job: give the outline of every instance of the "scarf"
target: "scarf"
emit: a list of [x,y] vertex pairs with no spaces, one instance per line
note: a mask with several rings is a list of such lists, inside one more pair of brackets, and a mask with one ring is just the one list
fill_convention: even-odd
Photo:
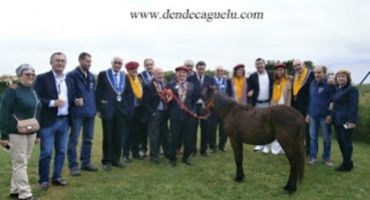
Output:
[[238,101],[241,101],[243,93],[243,90],[245,82],[245,77],[234,77],[233,79],[233,83],[235,87],[236,95],[235,95]]
[[134,94],[137,99],[142,99],[142,95],[143,93],[141,84],[139,79],[137,75],[134,81],[132,77],[130,76],[132,75],[127,76],[129,77],[130,84],[132,88]]
[[287,78],[281,78],[280,81],[275,81],[273,85],[273,94],[272,98],[274,102],[279,102],[279,101],[281,97],[285,86],[287,81]]
[[294,78],[293,91],[293,95],[296,96],[298,95],[298,93],[304,84],[305,81],[308,74],[308,69],[306,68],[304,68],[302,73],[299,77],[297,73]]

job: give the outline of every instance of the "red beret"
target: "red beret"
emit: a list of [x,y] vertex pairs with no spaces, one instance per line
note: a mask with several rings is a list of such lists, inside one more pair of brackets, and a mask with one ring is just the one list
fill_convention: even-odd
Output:
[[182,70],[187,72],[188,70],[188,68],[184,66],[179,66],[175,68],[175,72],[176,71]]
[[282,68],[286,69],[286,65],[283,63],[278,63],[280,64],[276,64],[274,67],[274,69],[281,68]]
[[234,69],[235,70],[239,69],[240,68],[245,68],[245,65],[243,64],[239,64],[235,66]]
[[134,61],[131,61],[127,63],[126,64],[125,66],[127,70],[135,69],[139,67],[139,63]]

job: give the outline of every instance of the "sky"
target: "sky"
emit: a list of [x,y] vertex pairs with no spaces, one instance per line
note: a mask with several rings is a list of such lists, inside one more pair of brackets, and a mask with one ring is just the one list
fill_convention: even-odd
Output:
[[[259,57],[269,60],[278,60],[283,61],[295,58],[312,61],[316,64],[324,64],[332,71],[347,69],[351,71],[355,82],[359,82],[370,69],[370,1],[360,0],[347,1],[343,0],[306,0],[230,0],[226,1],[214,0],[188,0],[184,1],[166,0],[106,0],[102,1],[70,0],[57,1],[51,0],[0,1],[0,74],[15,74],[15,68],[23,63],[28,63],[36,67],[36,74],[50,70],[49,57],[53,52],[62,51],[67,55],[67,72],[78,65],[77,58],[80,52],[90,52],[93,60],[91,71],[97,73],[110,67],[110,62],[114,56],[121,56],[125,62],[134,61],[142,63],[145,58],[153,58],[157,67],[172,70],[189,58],[195,61],[204,60],[207,64],[208,69],[213,69],[217,65],[221,65],[230,71],[237,63],[244,63],[249,71],[254,71],[254,60]],[[203,20],[185,20],[131,19],[130,12],[143,11],[165,12],[167,10],[182,12],[186,10],[208,12],[222,12],[228,9],[238,12],[264,12],[263,20],[214,20],[210,23]],[[365,82],[370,83],[370,78]]]

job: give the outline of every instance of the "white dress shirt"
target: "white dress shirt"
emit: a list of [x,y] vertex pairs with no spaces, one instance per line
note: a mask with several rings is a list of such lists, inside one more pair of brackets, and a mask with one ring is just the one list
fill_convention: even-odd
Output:
[[[53,70],[53,73],[55,80],[56,87],[58,95],[58,98],[64,101],[65,102],[63,106],[58,108],[58,116],[63,116],[68,115],[68,110],[69,106],[68,101],[68,92],[64,74],[60,75],[56,74]],[[55,100],[51,100],[49,104],[49,107],[56,107],[55,102]]]

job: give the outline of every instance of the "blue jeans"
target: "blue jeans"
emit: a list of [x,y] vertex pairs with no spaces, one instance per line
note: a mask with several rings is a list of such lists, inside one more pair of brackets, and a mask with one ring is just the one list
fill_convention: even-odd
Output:
[[82,144],[80,149],[80,153],[81,167],[85,167],[90,165],[92,144],[93,139],[94,127],[94,117],[85,117],[87,118],[79,117],[73,117],[72,120],[72,125],[69,137],[68,149],[67,153],[68,159],[68,165],[70,169],[74,169],[79,167],[79,165],[77,161],[77,148],[78,140],[80,135],[81,129],[82,127]]
[[314,118],[310,117],[309,134],[310,132],[310,157],[316,159],[318,151],[318,137],[319,129],[320,127],[323,136],[324,144],[324,149],[322,157],[324,161],[329,160],[330,160],[331,146],[331,130],[330,125],[328,125],[325,121],[325,117],[323,118]]
[[51,161],[53,150],[55,147],[54,168],[52,179],[53,180],[60,178],[62,173],[65,156],[67,143],[68,139],[68,132],[69,126],[67,118],[62,119],[57,119],[55,123],[49,127],[43,128],[39,131],[40,135],[41,142],[40,146],[39,169],[38,167],[39,175],[39,183],[49,182],[50,161]]

